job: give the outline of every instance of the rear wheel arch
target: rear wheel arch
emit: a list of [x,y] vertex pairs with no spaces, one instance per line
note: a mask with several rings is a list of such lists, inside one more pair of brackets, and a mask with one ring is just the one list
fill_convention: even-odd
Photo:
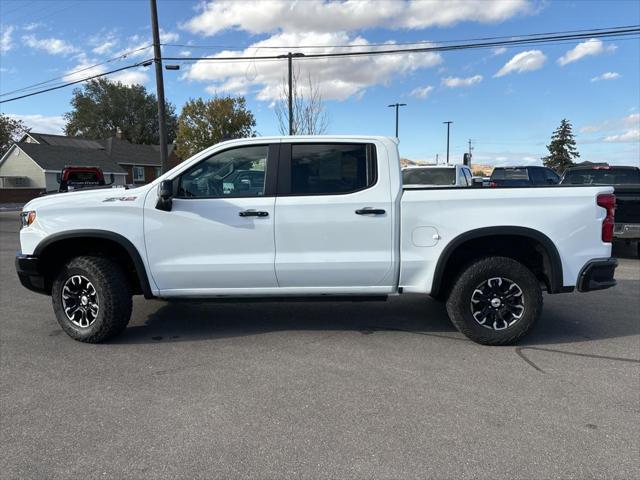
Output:
[[[468,264],[485,256],[494,255],[508,256],[521,262],[533,270],[536,275],[545,285],[549,293],[558,293],[563,291],[563,270],[560,256],[556,247],[552,240],[544,234],[536,230],[525,227],[509,226],[500,226],[475,229],[464,233],[454,238],[444,249],[436,265],[432,286],[431,295],[436,298],[445,298],[453,284],[458,273]],[[525,251],[519,251],[523,246],[527,247]],[[530,248],[535,255],[530,255]]]
[[51,235],[38,244],[33,255],[39,258],[40,265],[45,275],[45,286],[50,294],[51,286],[57,271],[70,259],[81,255],[94,254],[111,256],[121,261],[131,283],[133,293],[141,293],[147,298],[154,298],[149,280],[141,255],[131,241],[119,234],[110,231],[92,230],[75,230]]

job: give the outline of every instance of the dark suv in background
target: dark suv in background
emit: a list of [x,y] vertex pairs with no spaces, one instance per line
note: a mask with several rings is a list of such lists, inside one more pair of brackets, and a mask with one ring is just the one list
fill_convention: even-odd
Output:
[[536,166],[523,166],[519,167],[498,167],[494,168],[489,181],[489,186],[494,187],[507,186],[511,187],[516,186],[533,186],[556,185],[560,182],[560,176],[550,169],[546,167]]
[[564,185],[613,185],[616,199],[615,213],[614,238],[625,241],[628,243],[635,242],[638,256],[640,257],[640,168],[633,166],[611,166],[605,163],[600,163],[569,168],[564,173],[560,183]]

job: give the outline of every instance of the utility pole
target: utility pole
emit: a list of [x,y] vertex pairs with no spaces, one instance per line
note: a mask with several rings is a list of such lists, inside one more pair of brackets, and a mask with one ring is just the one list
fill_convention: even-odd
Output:
[[446,162],[447,166],[449,164],[450,150],[450,124],[454,122],[451,121],[447,121],[443,122],[443,124],[447,124],[447,145]]
[[406,106],[406,104],[402,103],[394,103],[396,104],[391,104],[387,106],[390,107],[394,107],[395,109],[395,137],[399,139],[399,107]]
[[156,0],[150,0],[151,18],[155,69],[157,93],[158,109],[159,135],[161,166],[161,173],[165,173],[168,169],[167,137],[165,117],[165,104],[164,89],[159,30]]
[[278,58],[287,58],[288,64],[288,112],[289,134],[290,136],[294,135],[294,124],[293,101],[293,66],[292,59],[295,57],[302,57],[305,55],[302,53],[295,53],[289,52],[285,55],[279,55]]

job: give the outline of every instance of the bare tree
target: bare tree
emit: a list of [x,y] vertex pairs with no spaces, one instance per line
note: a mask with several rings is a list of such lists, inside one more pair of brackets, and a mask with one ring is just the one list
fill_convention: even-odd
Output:
[[[312,76],[309,72],[304,85],[299,82],[299,71],[294,69],[292,76],[293,114],[293,135],[317,135],[326,133],[328,126],[328,120],[325,110],[323,97],[317,84],[313,82]],[[280,98],[276,101],[275,108],[275,113],[278,121],[280,133],[286,136],[289,132],[288,86],[287,80],[283,78],[281,87]]]

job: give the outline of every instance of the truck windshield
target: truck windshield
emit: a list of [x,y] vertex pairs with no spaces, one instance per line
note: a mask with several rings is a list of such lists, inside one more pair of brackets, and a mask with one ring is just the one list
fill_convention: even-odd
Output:
[[403,185],[456,185],[456,174],[454,168],[410,168],[403,171]]
[[562,183],[567,184],[600,185],[640,184],[640,169],[624,168],[617,168],[613,168],[591,169],[567,171]]

